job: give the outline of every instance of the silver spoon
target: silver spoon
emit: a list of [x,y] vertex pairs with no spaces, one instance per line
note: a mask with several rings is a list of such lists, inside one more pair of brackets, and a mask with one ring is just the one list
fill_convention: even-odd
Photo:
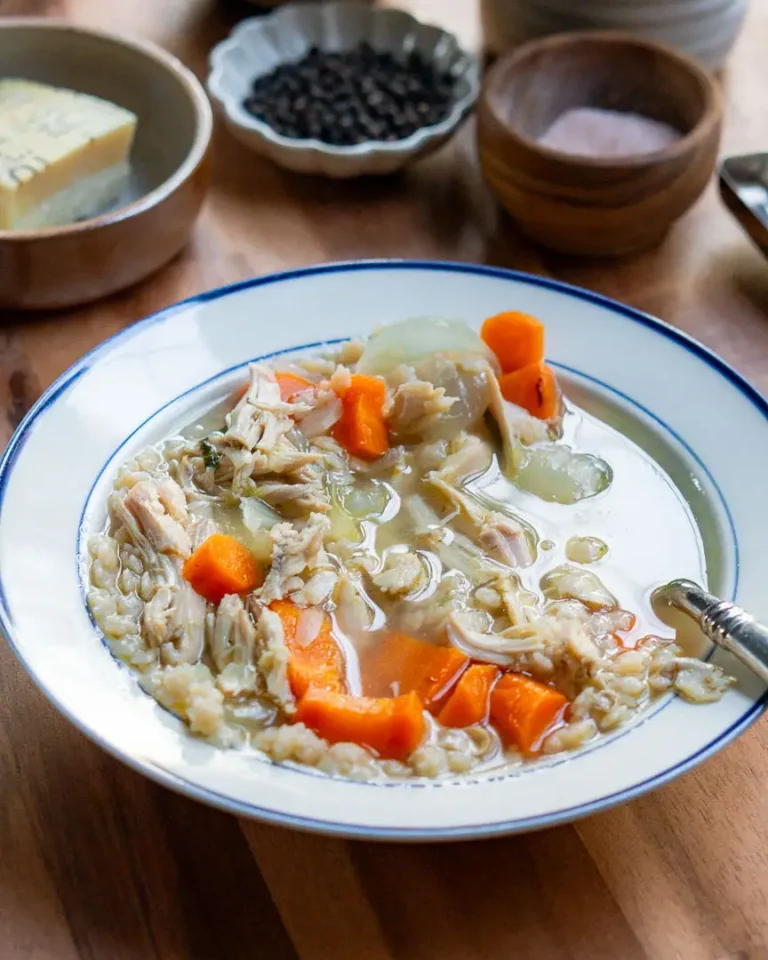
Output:
[[768,684],[768,628],[755,621],[749,614],[731,602],[721,600],[689,580],[675,580],[654,591],[654,599],[664,601],[693,619],[708,639],[727,650],[753,671],[763,681]]

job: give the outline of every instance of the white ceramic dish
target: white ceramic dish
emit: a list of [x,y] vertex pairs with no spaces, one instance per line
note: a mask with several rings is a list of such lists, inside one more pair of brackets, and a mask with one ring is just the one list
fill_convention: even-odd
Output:
[[[377,8],[355,2],[291,3],[264,17],[247,19],[238,25],[229,37],[211,52],[207,89],[230,131],[249,148],[294,171],[340,178],[391,173],[442,145],[455,132],[477,99],[479,88],[479,69],[476,60],[462,50],[455,37],[440,28],[422,23],[403,11]],[[456,98],[450,114],[443,122],[421,129],[405,139],[390,143],[373,141],[346,147],[333,146],[314,139],[301,140],[284,137],[246,111],[242,105],[256,76],[270,72],[281,63],[301,59],[311,46],[334,51],[349,49],[366,40],[376,48],[398,54],[417,49],[442,69],[449,69],[457,76]]]
[[187,735],[181,723],[141,692],[132,674],[110,656],[88,614],[83,598],[84,540],[105,521],[104,501],[118,462],[193,418],[197,410],[216,401],[242,379],[245,362],[369,332],[376,325],[425,314],[465,317],[475,327],[487,316],[514,306],[546,321],[550,360],[558,365],[568,392],[583,406],[633,425],[660,456],[675,458],[691,487],[693,508],[709,529],[711,587],[768,621],[765,550],[768,516],[763,479],[768,471],[768,403],[732,370],[701,346],[653,318],[590,293],[543,279],[480,266],[391,261],[329,265],[259,278],[193,298],[131,326],[82,359],[46,392],[13,436],[0,465],[0,621],[18,657],[50,700],[93,740],[137,770],[178,791],[236,813],[309,830],[365,838],[444,839],[502,834],[568,821],[634,797],[679,775],[722,747],[760,715],[766,703],[766,690],[722,651],[714,657],[740,681],[719,703],[697,708],[677,699],[665,700],[636,725],[599,740],[575,755],[556,757],[521,772],[474,780],[360,784],[267,762],[254,753],[221,751]]
[[485,42],[493,52],[501,52],[537,37],[569,30],[603,29],[622,29],[664,42],[690,55],[712,69],[718,69],[722,67],[737,37],[746,13],[748,0],[614,0],[608,4],[603,0],[527,0],[481,0],[481,15]]

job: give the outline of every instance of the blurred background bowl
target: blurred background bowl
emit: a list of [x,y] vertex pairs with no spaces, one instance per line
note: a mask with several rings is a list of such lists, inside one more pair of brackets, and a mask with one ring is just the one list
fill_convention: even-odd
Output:
[[0,18],[0,58],[3,76],[29,79],[102,97],[138,114],[136,137],[131,156],[132,174],[130,184],[120,206],[94,218],[63,226],[26,231],[0,230],[0,307],[25,309],[65,307],[100,298],[141,280],[175,256],[187,240],[202,203],[208,183],[207,157],[212,127],[211,109],[204,91],[194,76],[175,58],[156,45],[44,19]]
[[[478,146],[482,173],[495,195],[528,236],[560,252],[614,257],[640,250],[659,242],[673,222],[694,203],[712,175],[718,152],[721,123],[721,100],[713,80],[695,61],[664,45],[618,32],[569,33],[533,41],[498,60],[486,76],[478,108]],[[585,106],[635,112],[670,125],[681,132],[680,139],[656,153],[610,158],[592,158],[563,153],[541,145],[537,139],[568,109]]]
[[481,0],[481,17],[487,49],[495,53],[504,52],[532,39],[559,32],[590,29],[621,29],[664,42],[694,57],[712,69],[720,69],[735,41],[745,16],[748,0]]
[[[476,60],[461,49],[455,36],[437,27],[424,24],[401,10],[375,8],[361,3],[334,2],[282,4],[272,15],[244,20],[211,54],[208,90],[229,129],[245,146],[296,172],[341,178],[390,173],[438,148],[452,136],[475,103],[479,90],[479,68]],[[408,137],[394,142],[370,141],[355,146],[334,146],[315,139],[296,139],[283,136],[245,110],[243,104],[256,77],[273,71],[280,63],[300,60],[313,45],[327,51],[340,51],[352,48],[367,40],[375,49],[401,55],[415,48],[443,71],[451,71],[456,77],[455,99],[449,116],[440,123],[421,128]]]

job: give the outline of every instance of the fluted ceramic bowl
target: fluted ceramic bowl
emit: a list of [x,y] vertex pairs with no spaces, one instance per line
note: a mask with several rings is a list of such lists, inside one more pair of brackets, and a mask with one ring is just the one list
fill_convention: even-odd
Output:
[[[442,145],[453,135],[474,104],[479,90],[479,69],[476,60],[463,50],[453,35],[437,27],[424,24],[401,10],[373,8],[357,2],[289,3],[268,16],[244,20],[225,41],[212,49],[207,89],[230,131],[247,147],[296,172],[340,178],[391,173]],[[300,139],[285,137],[247,112],[243,105],[255,78],[270,72],[282,63],[300,60],[312,46],[333,52],[350,49],[367,40],[375,49],[403,56],[415,48],[443,71],[450,70],[456,78],[455,97],[450,113],[442,122],[421,128],[408,137],[394,142],[370,141],[352,146],[334,146],[315,139]]]

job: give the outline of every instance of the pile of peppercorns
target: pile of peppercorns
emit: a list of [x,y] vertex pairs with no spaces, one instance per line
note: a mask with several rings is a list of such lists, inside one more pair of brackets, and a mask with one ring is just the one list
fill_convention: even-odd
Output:
[[254,79],[251,93],[242,104],[247,111],[283,136],[300,139],[316,139],[335,146],[350,146],[370,141],[394,142],[405,138],[421,128],[439,123],[449,115],[454,98],[455,78],[450,72],[442,72],[415,49],[399,60],[389,52],[377,51],[367,41],[348,51],[328,52],[314,47],[299,61],[280,65],[274,71]]

